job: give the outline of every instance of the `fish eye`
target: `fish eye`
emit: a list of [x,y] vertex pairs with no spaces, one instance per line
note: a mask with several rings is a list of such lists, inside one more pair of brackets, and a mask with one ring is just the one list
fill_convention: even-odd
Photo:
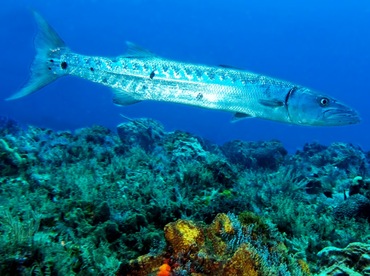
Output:
[[321,107],[324,107],[329,105],[330,101],[328,98],[324,97],[323,97],[319,99],[319,103]]

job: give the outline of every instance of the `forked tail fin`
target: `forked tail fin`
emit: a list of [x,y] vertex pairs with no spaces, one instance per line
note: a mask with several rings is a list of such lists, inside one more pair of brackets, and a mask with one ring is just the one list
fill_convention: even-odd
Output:
[[30,78],[23,88],[8,98],[6,100],[11,100],[18,99],[33,93],[54,81],[62,75],[55,72],[52,68],[50,62],[53,62],[53,58],[57,59],[61,52],[68,50],[63,40],[59,36],[40,14],[34,11],[32,11],[39,29],[35,39],[35,43],[36,55],[32,64]]

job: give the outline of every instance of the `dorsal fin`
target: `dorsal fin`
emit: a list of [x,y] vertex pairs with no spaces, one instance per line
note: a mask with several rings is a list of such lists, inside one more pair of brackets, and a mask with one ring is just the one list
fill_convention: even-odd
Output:
[[127,47],[127,51],[125,55],[123,56],[127,57],[142,58],[146,57],[147,58],[152,57],[156,57],[156,55],[150,51],[134,43],[127,41],[126,43]]

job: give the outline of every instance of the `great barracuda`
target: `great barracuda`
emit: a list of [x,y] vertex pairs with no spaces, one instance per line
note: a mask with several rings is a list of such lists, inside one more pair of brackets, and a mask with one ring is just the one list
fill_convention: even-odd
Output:
[[285,81],[238,69],[222,66],[207,66],[169,60],[155,55],[149,51],[129,42],[126,55],[113,58],[80,55],[71,51],[53,29],[38,13],[33,12],[40,31],[35,38],[36,56],[32,65],[29,82],[19,91],[7,99],[11,100],[21,98],[36,91],[62,76],[72,75],[113,88],[114,103],[121,105],[126,105],[145,100],[151,100],[178,103],[212,109],[226,111],[234,113],[235,119],[254,117],[293,124],[315,126],[329,126],[355,124],[360,121],[357,112],[345,105],[330,97],[301,86]]

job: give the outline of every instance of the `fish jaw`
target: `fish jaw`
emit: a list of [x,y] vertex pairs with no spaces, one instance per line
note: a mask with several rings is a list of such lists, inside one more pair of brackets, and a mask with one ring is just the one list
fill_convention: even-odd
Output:
[[359,123],[361,120],[359,115],[356,111],[345,105],[340,103],[337,103],[337,107],[328,109],[324,111],[323,115],[323,119],[326,123],[326,125],[339,126],[355,124]]

